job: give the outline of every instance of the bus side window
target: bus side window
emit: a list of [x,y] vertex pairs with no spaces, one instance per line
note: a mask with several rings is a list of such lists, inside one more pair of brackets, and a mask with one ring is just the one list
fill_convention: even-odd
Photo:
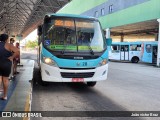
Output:
[[111,48],[112,52],[119,52],[119,45],[112,45]]
[[121,51],[124,51],[125,50],[123,44],[121,47]]
[[128,46],[123,47],[125,48],[125,51],[128,51]]
[[130,51],[137,51],[137,45],[130,45]]
[[153,49],[153,53],[154,57],[157,57],[157,47],[154,46]]
[[112,50],[117,50],[117,46],[116,45],[112,45]]
[[141,51],[141,45],[137,45],[137,51]]
[[147,53],[151,53],[151,44],[146,44],[146,51]]
[[130,45],[130,51],[140,51],[141,49],[141,45],[135,45],[137,44],[133,45]]

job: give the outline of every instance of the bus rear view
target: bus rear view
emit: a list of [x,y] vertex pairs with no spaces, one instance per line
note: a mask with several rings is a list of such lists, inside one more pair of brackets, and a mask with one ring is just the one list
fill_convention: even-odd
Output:
[[108,66],[108,52],[106,43],[106,39],[104,37],[100,24],[98,20],[94,18],[71,15],[50,14],[45,16],[43,25],[39,29],[39,64],[41,72],[42,81],[53,82],[86,82],[88,86],[94,86],[97,81],[107,80]]

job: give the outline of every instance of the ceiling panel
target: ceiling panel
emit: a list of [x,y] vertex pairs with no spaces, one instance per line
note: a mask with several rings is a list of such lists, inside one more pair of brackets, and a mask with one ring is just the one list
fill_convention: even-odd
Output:
[[147,20],[149,21],[140,22],[132,24],[122,25],[124,26],[119,26],[112,28],[111,29],[111,34],[115,36],[124,35],[139,34],[145,34],[143,33],[148,34],[157,34],[158,32],[158,25],[159,27],[158,22],[157,20]]

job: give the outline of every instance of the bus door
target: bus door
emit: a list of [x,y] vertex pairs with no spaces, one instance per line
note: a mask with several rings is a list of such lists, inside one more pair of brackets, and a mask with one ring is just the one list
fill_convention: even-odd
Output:
[[143,49],[144,52],[142,58],[142,62],[152,63],[152,48],[151,44],[144,44],[144,51]]
[[129,60],[129,45],[121,45],[121,52],[120,56],[121,60]]
[[157,45],[153,45],[152,48],[152,52],[153,50],[152,55],[152,63],[156,63],[157,61],[157,59],[158,47]]

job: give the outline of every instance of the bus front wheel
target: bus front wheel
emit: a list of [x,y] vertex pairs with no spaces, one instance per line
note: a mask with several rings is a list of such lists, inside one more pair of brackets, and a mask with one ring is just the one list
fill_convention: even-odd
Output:
[[131,61],[133,62],[131,63],[138,63],[139,62],[139,58],[137,57],[133,57]]
[[92,87],[96,85],[96,82],[87,82],[87,86]]

